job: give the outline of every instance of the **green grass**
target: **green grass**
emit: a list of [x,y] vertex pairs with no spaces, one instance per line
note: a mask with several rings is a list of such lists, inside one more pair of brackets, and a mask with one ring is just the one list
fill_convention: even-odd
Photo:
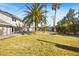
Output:
[[0,40],[0,55],[5,56],[3,55],[8,56],[27,56],[25,55],[30,56],[79,56],[79,37],[66,36],[58,35],[51,35],[47,33],[37,32],[38,33],[33,33],[30,35],[21,35],[14,37],[3,40]]

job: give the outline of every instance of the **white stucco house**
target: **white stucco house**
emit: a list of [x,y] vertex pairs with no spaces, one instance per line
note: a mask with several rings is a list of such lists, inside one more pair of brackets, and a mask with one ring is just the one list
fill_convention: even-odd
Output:
[[[4,11],[0,10],[0,35],[4,35],[11,34],[16,32],[16,28],[21,27],[23,27],[23,23],[22,20],[14,15]],[[18,32],[18,29],[17,30]]]

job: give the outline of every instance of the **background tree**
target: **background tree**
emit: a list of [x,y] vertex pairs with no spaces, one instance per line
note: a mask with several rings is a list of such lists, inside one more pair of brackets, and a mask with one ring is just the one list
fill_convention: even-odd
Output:
[[27,31],[29,31],[30,26],[33,22],[33,17],[28,15],[24,17],[23,22],[26,29],[27,27]]
[[56,19],[56,15],[57,9],[61,8],[60,7],[60,4],[58,3],[53,3],[52,6],[52,10],[56,11],[55,12],[53,22],[54,32],[56,32],[56,25],[55,27]]
[[[46,31],[46,27],[47,21],[47,13],[45,13],[45,15],[44,20],[45,18],[44,25],[45,23],[44,29],[44,33]],[[45,11],[47,11],[47,3],[45,3]]]
[[79,33],[79,21],[78,17],[74,17],[79,13],[76,12],[75,14],[75,10],[70,8],[68,13],[67,13],[66,17],[65,17],[60,21],[57,23],[57,27],[59,28],[59,32],[62,32],[66,34],[75,34],[75,36],[78,31]]

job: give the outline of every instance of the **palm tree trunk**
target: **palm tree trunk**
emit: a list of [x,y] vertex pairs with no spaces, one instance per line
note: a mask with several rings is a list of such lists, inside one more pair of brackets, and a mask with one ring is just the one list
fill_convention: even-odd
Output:
[[43,28],[42,22],[41,20],[41,32]]
[[29,23],[28,32],[30,31],[30,25]]
[[43,29],[44,33],[46,31],[45,28],[46,30],[45,26],[45,24]]
[[44,25],[43,30],[45,33],[46,29],[46,19],[44,19]]
[[42,21],[42,31],[45,32],[45,18],[43,16]]
[[53,23],[54,32],[56,32],[56,25],[55,27],[56,19],[56,11],[55,9],[55,14],[54,18]]
[[36,16],[35,19],[35,33],[38,29],[38,22]]
[[[44,28],[44,33],[46,30],[46,21],[47,13],[45,13],[45,16],[44,25],[45,23]],[[45,9],[47,12],[47,2],[46,5]]]

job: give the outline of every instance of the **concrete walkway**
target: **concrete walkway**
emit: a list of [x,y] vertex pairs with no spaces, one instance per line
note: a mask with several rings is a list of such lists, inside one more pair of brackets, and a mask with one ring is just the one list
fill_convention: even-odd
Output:
[[12,34],[10,35],[0,35],[0,40],[12,37],[19,35],[21,34]]

